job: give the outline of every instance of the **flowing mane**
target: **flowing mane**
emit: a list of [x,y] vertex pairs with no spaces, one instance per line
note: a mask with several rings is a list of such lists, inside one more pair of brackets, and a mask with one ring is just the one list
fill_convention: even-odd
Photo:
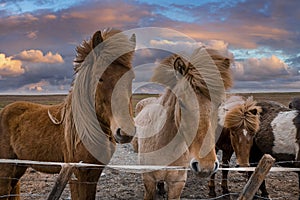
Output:
[[[230,59],[225,57],[218,51],[212,49],[198,48],[193,53],[190,58],[185,58],[185,60],[188,60],[188,69],[184,77],[189,83],[195,91],[199,91],[201,93],[206,97],[211,100],[219,103],[223,99],[225,94],[224,91],[232,86],[232,81],[230,71],[227,66],[230,66]],[[172,89],[177,83],[177,76],[174,72],[173,64],[175,59],[180,56],[175,54],[165,59],[155,68],[153,78],[152,76],[152,81],[157,82],[166,86]]]
[[[107,67],[112,63],[117,63],[123,65],[121,66],[132,68],[131,61],[133,56],[134,44],[135,36],[129,40],[127,36],[123,34],[120,30],[112,29],[105,29],[99,33],[101,33],[103,41],[100,45],[94,47],[93,41],[98,39],[96,38],[92,38],[88,41],[84,40],[76,49],[77,53],[74,63],[74,70],[76,75],[73,81],[72,88],[65,102],[68,114],[66,117],[66,128],[65,130],[66,138],[69,142],[68,149],[73,154],[77,144],[81,141],[85,141],[85,146],[106,146],[115,143],[115,141],[111,133],[109,125],[104,121],[98,120],[99,116],[96,115],[95,106],[95,94],[99,80]],[[94,152],[93,156],[97,158],[102,156],[101,152],[91,148],[89,151]],[[107,137],[112,143],[107,144],[106,139]],[[106,147],[110,149],[114,147]],[[83,119],[90,119],[88,120],[81,120]]]
[[[113,52],[118,53],[118,48],[124,48],[124,45],[128,47],[128,39],[125,35],[121,34],[120,30],[108,28],[109,29],[104,29],[101,33],[103,40],[107,40],[108,38],[113,37],[110,41],[106,41],[105,47],[104,45],[102,45],[101,50],[105,48],[105,52],[101,52],[103,54],[107,53],[110,54],[115,53]],[[76,57],[74,60],[74,69],[76,73],[78,72],[82,64],[85,60],[86,57],[90,54],[93,49],[93,38],[88,39],[90,40],[84,40],[80,45],[76,47]],[[133,52],[132,52],[125,54],[118,58],[118,62],[120,62],[125,66],[131,66],[131,62],[133,54]],[[116,37],[112,36],[116,35]],[[100,51],[100,49],[96,50]]]
[[[74,61],[75,76],[68,95],[62,103],[55,105],[45,105],[31,102],[21,101],[14,102],[4,107],[0,113],[0,158],[40,161],[76,163],[80,162],[107,165],[116,149],[116,143],[126,143],[130,142],[135,133],[135,125],[133,120],[131,99],[132,93],[132,81],[134,77],[131,63],[135,46],[135,37],[134,33],[129,39],[122,31],[111,29],[106,29],[94,33],[90,40],[85,41],[76,49],[77,55]],[[72,200],[95,199],[97,183],[103,168],[89,168],[88,170],[75,168],[72,172],[75,176],[70,185],[71,196]],[[0,182],[0,197],[20,199],[20,179],[24,174],[28,166],[8,165],[0,165],[0,176],[6,179]],[[43,166],[33,166],[36,170],[46,173],[60,173],[60,167]],[[118,112],[113,111],[115,105]]]
[[[252,97],[250,97],[242,104],[236,105],[235,107],[228,111],[225,118],[224,127],[229,128],[237,128],[244,127],[248,130],[250,130],[253,132],[257,132],[259,128],[259,122],[260,124],[259,117],[259,113],[262,112],[262,108],[256,105],[257,101],[254,101]],[[255,112],[252,111],[255,110]]]

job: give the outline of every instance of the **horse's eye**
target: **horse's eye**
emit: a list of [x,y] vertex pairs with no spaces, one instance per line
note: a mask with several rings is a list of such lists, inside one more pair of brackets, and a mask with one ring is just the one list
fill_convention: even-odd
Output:
[[101,78],[100,77],[99,82],[103,82],[103,79]]

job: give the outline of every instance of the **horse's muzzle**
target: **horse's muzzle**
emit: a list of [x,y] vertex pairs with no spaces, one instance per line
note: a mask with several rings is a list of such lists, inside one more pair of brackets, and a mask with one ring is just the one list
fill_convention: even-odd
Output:
[[219,167],[219,161],[217,160],[214,164],[214,165],[213,169],[201,169],[199,162],[197,160],[193,159],[190,163],[191,170],[198,176],[201,177],[208,177],[213,174],[216,173]]
[[123,144],[125,143],[129,143],[131,142],[133,138],[135,133],[131,135],[133,135],[133,136],[125,134],[124,133],[121,129],[122,128],[118,128],[116,132],[116,134],[114,134],[114,137],[117,143]]

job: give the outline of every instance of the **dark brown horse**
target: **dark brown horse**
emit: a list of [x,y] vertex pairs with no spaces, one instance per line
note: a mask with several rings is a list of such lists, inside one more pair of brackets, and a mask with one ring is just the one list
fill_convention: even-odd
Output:
[[[299,147],[300,141],[300,117],[299,110],[292,110],[279,103],[271,101],[263,101],[258,103],[258,105],[261,106],[262,110],[260,121],[260,129],[255,138],[253,145],[251,149],[250,158],[250,163],[257,163],[261,158],[264,154],[268,154],[272,155],[281,166],[290,167],[300,167]],[[266,189],[265,180],[260,187],[263,197],[269,198],[269,195]],[[298,171],[298,180],[300,185],[300,175]],[[295,108],[299,105],[294,102]]]
[[[135,127],[131,110],[131,84],[134,76],[131,63],[135,46],[135,35],[130,39],[119,30],[107,29],[103,31],[97,31],[89,41],[84,41],[77,49],[77,55],[75,61],[75,77],[72,88],[64,102],[57,105],[49,106],[26,102],[16,102],[6,106],[0,113],[0,159],[21,159],[39,161],[66,162],[81,162],[100,164],[107,164],[115,150],[116,141],[122,143],[130,142],[135,131]],[[74,173],[77,179],[70,183],[72,199],[88,200],[95,199],[97,182],[103,169],[83,169],[77,168]],[[27,167],[18,165],[0,164],[0,199],[19,199],[20,187],[19,179],[23,176]],[[61,168],[45,167],[36,167],[37,170],[48,173],[58,173]],[[113,113],[116,101],[120,114]],[[122,89],[118,88],[118,84],[122,84]]]
[[300,110],[300,97],[294,97],[290,103],[289,104],[289,108],[292,109]]
[[[222,167],[228,167],[230,159],[234,152],[236,153],[237,163],[240,166],[245,167],[249,166],[249,159],[250,149],[252,145],[253,139],[255,135],[259,128],[259,113],[261,112],[261,108],[256,105],[256,101],[254,101],[252,97],[246,98],[239,96],[231,96],[220,106],[219,111],[219,126],[216,132],[217,134],[221,132],[216,144],[216,151],[222,150],[223,153],[222,158]],[[223,169],[222,174],[222,181],[221,185],[224,195],[229,193],[227,182],[228,171]],[[209,194],[212,198],[216,196],[215,189],[215,174],[213,174],[209,183]]]

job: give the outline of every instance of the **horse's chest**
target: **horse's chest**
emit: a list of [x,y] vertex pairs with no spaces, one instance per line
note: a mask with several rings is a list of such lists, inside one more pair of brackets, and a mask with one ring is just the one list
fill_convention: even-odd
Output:
[[297,112],[292,111],[288,111],[286,112],[281,112],[272,120],[271,125],[274,137],[274,141],[273,145],[272,152],[276,154],[290,154],[295,155],[297,156],[299,149],[299,145],[296,140],[296,136],[297,132],[296,126],[294,124],[293,119],[297,116]]

